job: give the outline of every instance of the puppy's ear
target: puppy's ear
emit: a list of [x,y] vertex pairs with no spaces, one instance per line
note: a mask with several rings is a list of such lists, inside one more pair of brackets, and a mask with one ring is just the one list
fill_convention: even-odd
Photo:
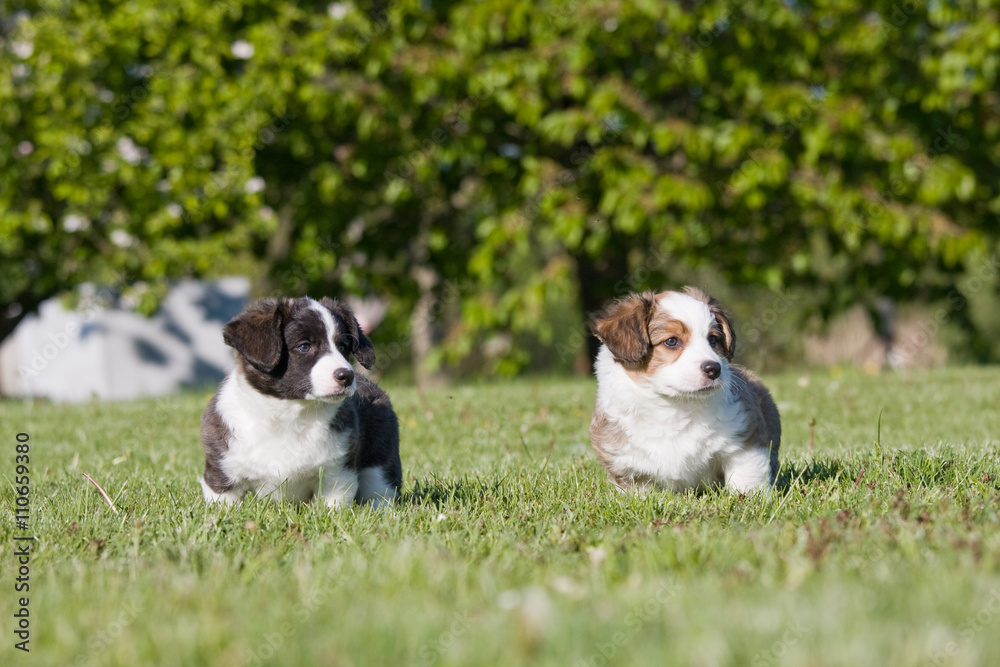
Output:
[[732,324],[731,315],[723,309],[719,301],[698,288],[691,286],[687,286],[682,290],[685,294],[705,302],[714,316],[720,328],[723,338],[723,355],[728,361],[732,361],[735,353],[736,339],[735,330]]
[[630,363],[639,363],[648,355],[651,345],[648,329],[649,321],[655,306],[655,293],[648,292],[630,294],[610,304],[592,318],[590,324],[592,331],[597,338],[606,345],[616,359]]
[[347,325],[352,342],[352,352],[359,363],[366,369],[371,369],[376,359],[374,348],[370,340],[366,337],[353,313],[345,304],[324,296],[319,302]]
[[261,299],[249,307],[227,324],[223,331],[224,342],[235,349],[256,369],[264,373],[271,373],[280,363],[285,347],[282,332],[288,313],[288,303],[271,299]]

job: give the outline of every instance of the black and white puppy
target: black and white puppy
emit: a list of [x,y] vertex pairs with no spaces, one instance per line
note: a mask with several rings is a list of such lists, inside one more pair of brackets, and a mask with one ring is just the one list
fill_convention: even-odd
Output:
[[364,368],[371,368],[376,360],[373,346],[360,328],[353,313],[341,302],[325,298],[318,301],[306,297],[291,299],[262,299],[251,305],[224,327],[224,342],[236,350],[236,367],[223,381],[203,414],[201,433],[206,456],[205,472],[201,482],[206,500],[233,503],[248,493],[278,501],[305,501],[318,494],[329,507],[340,507],[355,501],[382,505],[394,501],[401,484],[398,421],[388,397],[376,384],[355,373],[349,360],[351,353]]

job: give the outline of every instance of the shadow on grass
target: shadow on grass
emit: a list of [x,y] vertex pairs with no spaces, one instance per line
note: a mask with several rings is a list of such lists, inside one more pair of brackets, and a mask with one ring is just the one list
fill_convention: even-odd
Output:
[[399,500],[400,504],[421,505],[437,507],[452,506],[459,504],[477,504],[486,499],[494,499],[511,495],[511,491],[506,484],[507,479],[489,480],[466,478],[451,480],[444,480],[435,478],[418,480],[412,489],[402,493]]
[[839,457],[835,458],[785,463],[779,473],[775,488],[786,490],[795,485],[805,486],[815,482],[840,482],[855,485],[890,484],[912,486],[955,487],[973,484],[981,488],[1000,489],[1000,479],[992,472],[996,466],[997,452],[959,451],[952,448],[930,449],[923,448],[912,450],[896,449],[880,451],[870,450],[857,452],[845,459]]
[[784,492],[791,487],[793,482],[805,485],[815,482],[830,482],[840,479],[850,479],[853,483],[864,472],[864,468],[855,464],[849,464],[839,459],[830,459],[826,460],[813,460],[806,463],[787,463],[782,465],[774,488]]
[[[532,492],[515,483],[511,484],[507,476],[500,479],[487,479],[471,477],[456,479],[440,479],[435,477],[417,480],[411,489],[402,493],[398,501],[401,504],[441,507],[469,504],[479,504],[485,501],[506,502],[527,493]],[[780,491],[787,491],[794,484],[805,485],[817,482],[830,482],[840,479],[849,480],[852,484],[865,467],[854,463],[848,463],[838,459],[783,463],[774,487]],[[713,494],[711,489],[697,488],[684,493],[699,497]],[[664,492],[666,498],[676,498],[679,494]]]

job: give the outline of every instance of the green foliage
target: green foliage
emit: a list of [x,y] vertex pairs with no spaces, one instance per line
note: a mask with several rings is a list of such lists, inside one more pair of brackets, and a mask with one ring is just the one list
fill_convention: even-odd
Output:
[[[156,665],[693,665],[987,665],[1000,664],[1000,516],[1000,466],[997,368],[963,368],[906,376],[814,373],[803,387],[797,374],[767,379],[784,418],[780,488],[766,497],[657,493],[626,496],[616,491],[588,447],[587,426],[594,399],[593,380],[495,383],[427,390],[423,400],[414,388],[388,388],[400,417],[404,468],[403,500],[393,511],[330,511],[316,504],[274,506],[252,500],[233,507],[207,507],[196,479],[203,465],[197,422],[209,396],[192,395],[128,403],[57,406],[42,402],[0,401],[0,432],[31,434],[31,656],[37,664]],[[0,597],[0,614],[10,619],[18,607],[12,591]],[[115,514],[81,473],[97,480],[116,504]],[[3,545],[24,534],[7,520],[0,527]],[[14,484],[3,485],[0,501],[14,507]]]
[[[586,311],[628,286],[672,286],[708,264],[730,283],[811,290],[811,312],[829,315],[858,300],[940,298],[953,289],[972,252],[997,252],[1000,206],[999,16],[991,3],[798,2],[608,3],[600,0],[376,3],[196,2],[5,2],[0,33],[0,262],[0,302],[25,305],[84,280],[150,285],[175,276],[251,271],[262,293],[388,293],[405,314],[424,290],[440,296],[462,284],[457,324],[446,332],[445,360],[469,356],[498,329],[550,343],[566,334],[547,316],[555,303],[570,301]],[[513,372],[529,361],[515,344],[493,366]],[[985,351],[991,330],[966,322]],[[413,267],[431,272],[433,284],[420,288]]]

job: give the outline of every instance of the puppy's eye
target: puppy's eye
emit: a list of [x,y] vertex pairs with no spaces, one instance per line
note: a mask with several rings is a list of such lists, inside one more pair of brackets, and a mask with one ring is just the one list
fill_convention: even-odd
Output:
[[708,341],[711,347],[715,347],[722,343],[721,342],[720,338],[716,335],[713,334],[708,336]]
[[340,341],[336,346],[339,352],[346,357],[350,350],[349,344],[345,341]]
[[673,348],[677,346],[680,342],[677,337],[670,337],[663,342],[664,345],[669,348]]
[[311,344],[308,342],[304,342],[300,344],[295,348],[299,353],[304,353],[308,352],[311,348]]

